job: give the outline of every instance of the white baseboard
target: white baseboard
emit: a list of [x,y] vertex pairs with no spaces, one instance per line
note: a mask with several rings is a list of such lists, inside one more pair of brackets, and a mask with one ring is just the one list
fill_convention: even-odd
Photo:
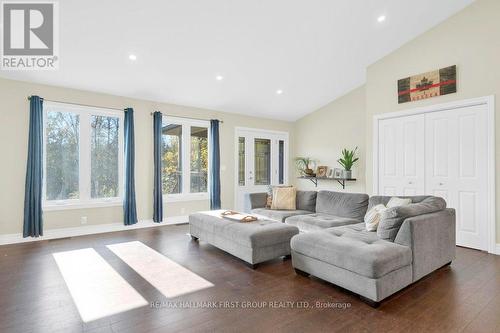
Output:
[[74,227],[51,229],[44,230],[44,236],[38,237],[37,238],[31,237],[23,238],[22,233],[0,235],[0,245],[12,244],[46,240],[71,237],[94,234],[146,228],[155,227],[159,227],[167,225],[173,225],[187,223],[188,221],[188,216],[167,217],[162,223],[155,223],[151,220],[142,220],[133,225],[126,226],[121,223],[117,223],[94,225],[90,225]]
[[[188,223],[188,216],[167,217],[166,220],[161,223],[155,223],[151,220],[141,220],[136,224],[128,226],[123,225],[123,223],[117,223],[94,225],[90,225],[75,227],[49,229],[44,231],[44,236],[35,238],[31,237],[23,238],[22,233],[0,235],[0,245],[12,244],[55,239],[80,236],[85,235],[97,234],[117,231],[121,231],[157,227]],[[495,248],[493,254],[500,255],[500,243],[497,243]]]

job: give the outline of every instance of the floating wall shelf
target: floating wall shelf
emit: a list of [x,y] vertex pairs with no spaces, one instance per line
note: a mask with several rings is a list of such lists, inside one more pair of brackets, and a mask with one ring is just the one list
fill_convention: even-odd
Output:
[[356,181],[356,178],[331,178],[325,177],[307,176],[302,176],[297,178],[302,179],[307,179],[311,181],[317,188],[318,180],[330,180],[337,181],[342,187],[344,190],[347,181]]

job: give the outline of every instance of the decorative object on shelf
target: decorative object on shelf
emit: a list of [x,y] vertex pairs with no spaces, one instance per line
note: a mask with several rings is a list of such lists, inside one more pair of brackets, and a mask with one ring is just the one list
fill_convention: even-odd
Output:
[[295,159],[297,170],[303,175],[311,176],[315,176],[313,168],[314,168],[315,162],[315,161],[308,157],[297,157]]
[[344,169],[343,178],[347,179],[351,179],[352,177],[352,170],[351,170],[353,166],[359,159],[359,158],[355,156],[358,148],[357,146],[354,150],[347,150],[345,147],[342,151],[342,156],[339,160],[338,158],[338,162]]
[[412,76],[398,80],[398,104],[449,94],[457,92],[456,64],[448,67],[433,71]]
[[339,168],[335,168],[333,173],[333,178],[343,178],[343,170]]
[[327,178],[331,178],[329,179],[335,178],[334,174],[334,170],[335,169],[331,168],[328,170],[327,177]]
[[318,178],[322,178],[326,177],[326,175],[328,168],[327,166],[319,166],[317,167],[317,171],[316,173]]

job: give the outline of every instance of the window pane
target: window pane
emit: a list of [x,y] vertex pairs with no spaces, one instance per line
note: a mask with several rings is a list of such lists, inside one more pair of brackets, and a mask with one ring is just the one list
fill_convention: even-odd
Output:
[[118,164],[119,158],[119,117],[99,116],[92,115],[90,118],[91,124],[91,198],[98,198],[119,197],[119,168]]
[[190,164],[190,192],[193,193],[207,192],[208,172],[208,129],[205,127],[199,127],[191,126],[191,141]]
[[271,161],[270,157],[271,147],[271,140],[267,139],[262,139],[256,138],[255,141],[255,185],[269,185],[271,177]]
[[79,133],[80,127],[78,115],[67,112],[47,112],[46,129],[46,200],[54,200],[79,199]]
[[238,146],[238,182],[240,186],[244,186],[245,184],[245,138],[243,137],[239,137]]
[[173,194],[182,192],[182,126],[175,124],[164,124],[162,130],[162,143],[163,147],[162,164],[162,190],[164,194]]
[[279,184],[284,184],[284,142],[283,140],[279,140],[278,145],[279,145],[278,150],[279,154],[278,159],[278,180]]

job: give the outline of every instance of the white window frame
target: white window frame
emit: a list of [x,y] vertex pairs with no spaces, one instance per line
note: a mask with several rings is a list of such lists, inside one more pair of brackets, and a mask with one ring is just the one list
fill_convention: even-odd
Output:
[[[91,208],[102,207],[119,206],[123,204],[124,179],[123,181],[124,157],[124,113],[119,110],[101,108],[85,106],[67,103],[52,102],[46,101],[44,105],[43,140],[43,150],[46,151],[46,121],[49,111],[54,111],[72,113],[79,116],[80,129],[79,130],[79,199],[51,200],[46,200],[46,154],[44,154],[43,163],[43,187],[42,202],[43,210],[48,211],[57,210]],[[119,197],[114,197],[91,199],[91,139],[91,116],[107,116],[119,118],[119,135],[118,171]]]
[[[208,192],[210,184],[210,177],[208,177],[207,186],[207,192],[190,193],[190,183],[191,175],[190,164],[191,142],[191,126],[200,127],[207,127],[208,153],[210,157],[210,122],[208,121],[185,118],[166,116],[164,116],[162,120],[163,124],[173,124],[182,126],[182,154],[181,158],[182,168],[182,188],[181,193],[167,194],[163,194],[163,202],[178,202],[187,201],[208,200],[209,197]],[[211,168],[209,158],[207,172],[209,176]]]

